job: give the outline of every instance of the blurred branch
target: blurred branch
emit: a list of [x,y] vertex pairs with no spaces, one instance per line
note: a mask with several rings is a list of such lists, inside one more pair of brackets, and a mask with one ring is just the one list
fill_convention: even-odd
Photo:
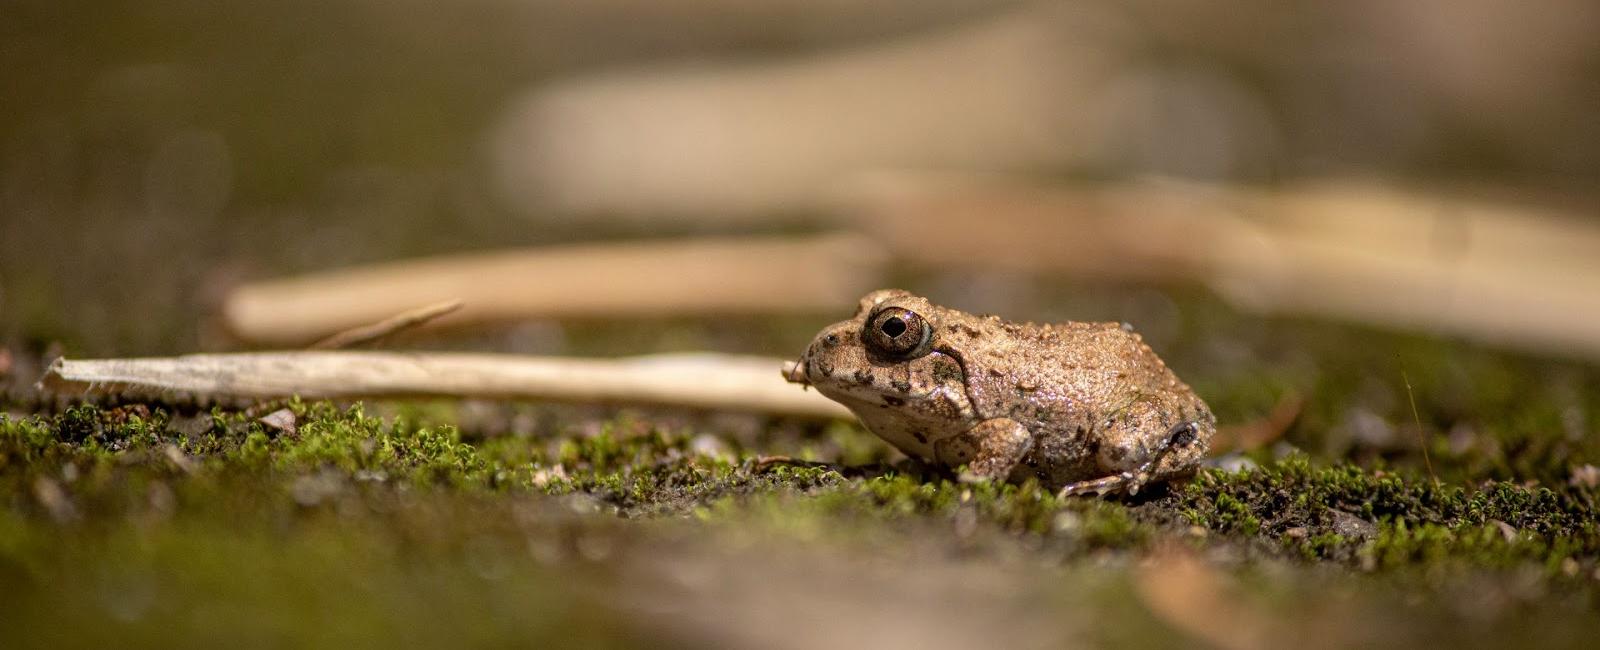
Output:
[[1236,305],[1261,312],[1308,314],[1431,331],[1546,352],[1580,352],[1600,359],[1600,250],[1600,229],[1579,214],[1531,206],[1358,183],[1305,184],[1267,191],[1175,182],[1132,183],[1091,188],[1045,187],[972,177],[897,175],[868,179],[844,193],[844,204],[862,228],[877,236],[900,258],[935,267],[978,265],[1144,281],[1201,281]]
[[833,235],[781,238],[718,238],[577,245],[410,260],[238,286],[225,300],[222,315],[229,330],[245,341],[266,344],[297,345],[375,322],[418,305],[459,300],[465,306],[432,322],[443,326],[547,317],[626,317],[719,313],[783,313],[836,310],[877,286],[886,258],[875,246],[857,235]]
[[296,396],[312,399],[341,399],[421,397],[463,397],[660,406],[830,419],[852,417],[841,405],[782,380],[779,371],[781,360],[716,354],[665,355],[606,360],[461,353],[407,353],[342,351],[196,355],[167,358],[82,360],[56,360],[40,383],[43,391],[76,398],[106,396],[127,399],[193,398],[203,402],[269,399]]

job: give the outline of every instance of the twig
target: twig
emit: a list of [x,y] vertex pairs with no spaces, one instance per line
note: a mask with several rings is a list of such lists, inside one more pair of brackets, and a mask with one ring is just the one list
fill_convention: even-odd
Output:
[[417,397],[460,397],[541,400],[606,404],[647,405],[831,419],[852,417],[841,405],[782,380],[777,359],[715,354],[665,355],[606,360],[469,353],[409,353],[352,351],[291,352],[193,355],[168,358],[82,360],[57,359],[41,382],[41,388],[57,395],[79,398],[102,396],[158,400],[184,396],[208,402],[227,400],[262,400],[292,396],[338,399]]
[[1282,438],[1293,425],[1303,411],[1306,399],[1296,394],[1290,393],[1279,400],[1267,416],[1243,424],[1218,428],[1212,442],[1209,453],[1212,457],[1235,451],[1250,451],[1261,448]]
[[465,304],[459,300],[452,300],[423,307],[402,313],[376,323],[346,330],[330,336],[310,345],[307,349],[320,350],[346,349],[373,342],[407,329],[417,327],[460,309]]

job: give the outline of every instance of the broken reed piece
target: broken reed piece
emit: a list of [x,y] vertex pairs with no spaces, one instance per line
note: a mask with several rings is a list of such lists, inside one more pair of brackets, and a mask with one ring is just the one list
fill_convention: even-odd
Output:
[[864,179],[842,194],[844,207],[864,231],[877,237],[900,259],[937,268],[981,266],[1142,282],[1201,282],[1236,306],[1264,313],[1311,315],[1456,336],[1542,353],[1600,355],[1600,239],[1600,231],[1582,211],[1468,195],[1400,189],[1361,181],[1306,183],[1266,190],[1166,181],[1086,186],[1050,186],[970,176],[891,174]]
[[786,382],[780,375],[782,360],[710,353],[661,355],[614,359],[589,359],[474,353],[413,353],[365,351],[305,351],[190,355],[180,357],[88,360],[57,359],[40,382],[40,389],[58,396],[83,399],[99,397],[159,400],[179,397],[210,403],[235,400],[262,400],[297,396],[308,399],[358,399],[440,397],[504,399],[669,407],[823,419],[852,418],[845,408],[819,394]]
[[370,325],[361,326],[336,333],[309,346],[308,349],[319,350],[334,350],[350,348],[380,340],[399,332],[420,326],[459,309],[465,304],[458,300],[452,300],[423,307],[402,313]]
[[856,234],[829,234],[785,237],[707,238],[571,245],[415,259],[243,285],[229,292],[221,312],[227,329],[246,343],[293,347],[386,319],[420,305],[461,300],[463,308],[432,321],[431,325],[461,325],[558,317],[635,317],[719,314],[751,314],[835,311],[878,285],[888,259],[880,248]]

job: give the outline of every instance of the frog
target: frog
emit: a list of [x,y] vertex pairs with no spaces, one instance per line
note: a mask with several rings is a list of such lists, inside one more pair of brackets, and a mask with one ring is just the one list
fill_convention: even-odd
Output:
[[1164,363],[1131,325],[1115,322],[1012,322],[993,315],[978,315],[943,306],[902,289],[879,289],[862,297],[852,318],[822,328],[798,359],[781,368],[786,380],[815,390],[848,408],[868,430],[914,460],[967,481],[1040,482],[1064,497],[1076,495],[1137,495],[1143,487],[1191,476],[1206,456],[1217,422],[1207,404]]

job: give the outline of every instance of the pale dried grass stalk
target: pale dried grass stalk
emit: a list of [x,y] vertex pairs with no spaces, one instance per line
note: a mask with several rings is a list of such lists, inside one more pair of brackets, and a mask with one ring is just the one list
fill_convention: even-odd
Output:
[[665,355],[603,360],[471,353],[417,353],[346,351],[308,351],[229,354],[201,354],[167,358],[56,360],[41,382],[41,389],[59,396],[78,398],[162,399],[177,396],[200,401],[259,400],[296,396],[311,399],[441,397],[517,399],[623,405],[645,405],[816,418],[848,418],[850,413],[838,404],[786,382],[780,375],[781,360],[716,354]]

